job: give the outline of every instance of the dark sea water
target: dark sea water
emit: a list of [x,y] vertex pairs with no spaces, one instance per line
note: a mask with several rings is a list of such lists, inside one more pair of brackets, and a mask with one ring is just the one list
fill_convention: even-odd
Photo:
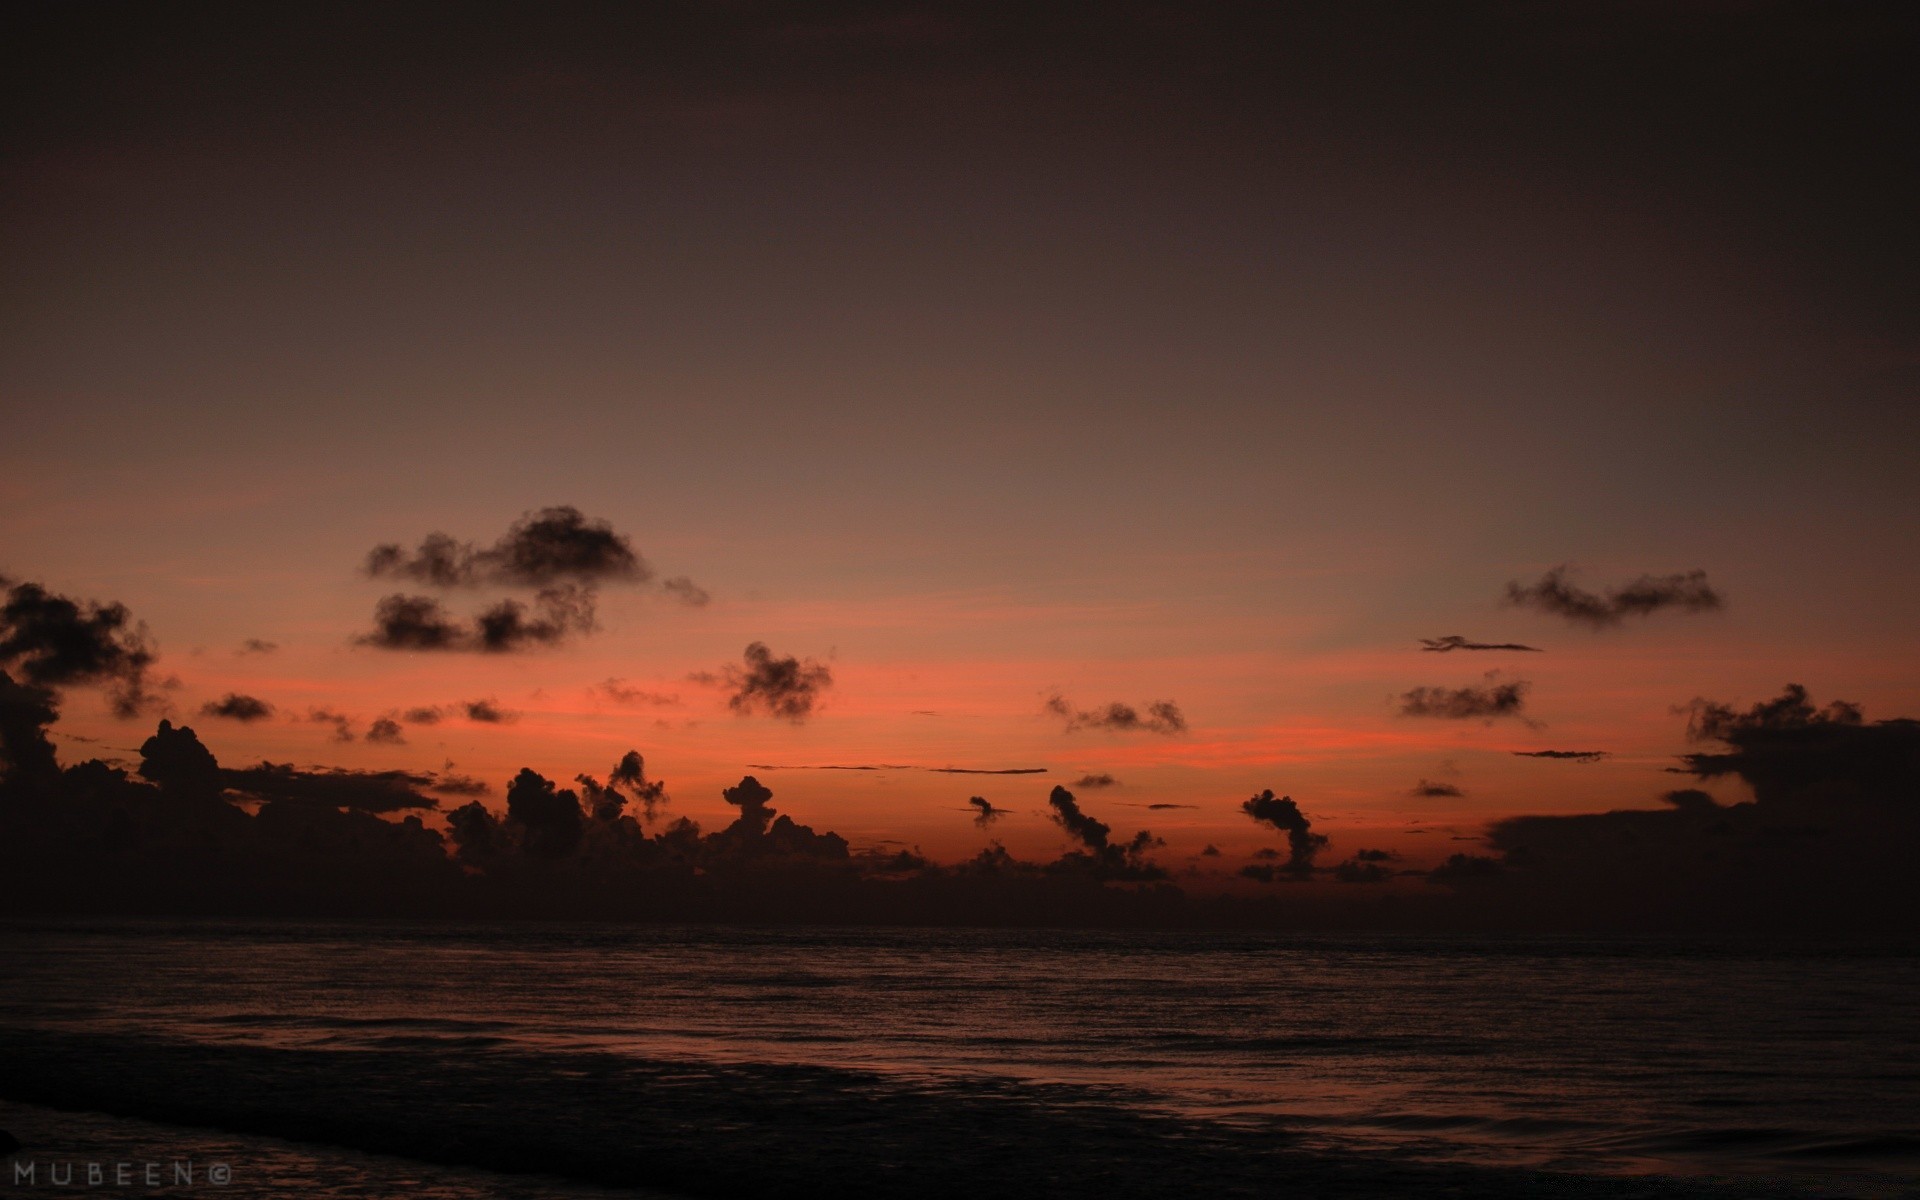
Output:
[[668,929],[625,926],[19,922],[0,925],[0,1120],[39,1162],[223,1160],[233,1179],[164,1194],[574,1196],[637,1188],[682,1195],[1729,1195],[1920,1195],[1920,954],[1909,948],[1662,941],[943,930]]

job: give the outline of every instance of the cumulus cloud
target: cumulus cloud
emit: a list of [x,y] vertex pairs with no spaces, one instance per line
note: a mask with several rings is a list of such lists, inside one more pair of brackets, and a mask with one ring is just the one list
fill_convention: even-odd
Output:
[[200,710],[202,715],[249,723],[264,720],[272,716],[275,710],[271,703],[249,695],[230,692],[219,699],[203,704]]
[[576,777],[586,796],[586,806],[590,815],[601,821],[613,821],[622,816],[628,803],[638,804],[643,820],[650,822],[656,817],[657,811],[668,799],[663,781],[651,780],[646,777],[644,758],[637,750],[629,750],[609,771],[607,784],[603,786],[592,777],[584,774]]
[[666,594],[677,602],[690,607],[706,607],[711,601],[711,594],[705,589],[697,585],[690,579],[684,576],[678,576],[664,580],[661,586]]
[[375,630],[357,639],[360,643],[385,649],[416,651],[449,651],[469,648],[474,640],[471,630],[451,616],[440,602],[430,597],[395,594],[383,598],[375,605]]
[[37,584],[0,578],[0,587],[7,588],[5,604],[0,604],[0,667],[10,671],[25,685],[56,688],[95,684],[106,684],[113,712],[123,718],[135,717],[155,703],[148,674],[157,659],[144,626],[136,624],[124,604],[80,601],[52,593]]
[[426,785],[427,790],[447,795],[471,797],[489,794],[491,790],[490,785],[474,777],[451,772],[450,765],[448,770],[435,775],[431,782]]
[[1517,643],[1487,643],[1472,641],[1460,635],[1449,635],[1444,637],[1433,639],[1421,639],[1423,651],[1431,652],[1472,651],[1507,651],[1540,652],[1540,648]]
[[397,543],[379,545],[369,554],[365,567],[368,576],[409,580],[443,588],[489,584],[515,586],[546,587],[558,583],[647,582],[653,573],[625,536],[616,533],[607,521],[589,519],[572,506],[557,506],[526,514],[490,547],[478,547],[438,532],[429,534],[411,554]]
[[727,665],[719,676],[733,693],[728,699],[728,707],[738,715],[758,713],[799,723],[811,716],[823,692],[833,684],[830,669],[814,660],[775,656],[764,643],[755,642],[748,645],[743,653],[744,666]]
[[1489,856],[1460,853],[1454,853],[1427,874],[1429,883],[1448,885],[1470,884],[1497,878],[1505,872],[1505,867],[1499,859]]
[[1114,702],[1100,708],[1085,710],[1075,709],[1063,695],[1053,694],[1045,703],[1046,711],[1064,720],[1066,731],[1071,732],[1083,729],[1099,729],[1115,732],[1150,732],[1174,736],[1189,728],[1182,712],[1174,701],[1155,701],[1146,705],[1144,712],[1124,703]]
[[590,633],[596,629],[595,594],[591,588],[568,584],[541,589],[537,594],[531,607],[509,597],[482,612],[475,620],[473,647],[485,652],[502,653],[537,647],[557,645],[574,635]]
[[1744,709],[1697,699],[1689,708],[1688,736],[1693,740],[1719,742],[1728,748],[1725,753],[1693,753],[1682,757],[1686,770],[1704,780],[1735,775],[1751,787],[1756,801],[1778,809],[1794,805],[1861,803],[1912,806],[1920,790],[1920,721],[1901,719],[1866,722],[1860,706],[1840,700],[1816,709],[1803,685],[1788,684],[1779,696]]
[[1591,763],[1600,761],[1610,757],[1610,752],[1601,751],[1549,750],[1511,752],[1514,756]]
[[309,709],[306,719],[310,722],[330,725],[333,730],[333,740],[340,742],[350,742],[356,739],[352,727],[352,718],[328,707],[316,707]]
[[982,829],[990,825],[996,820],[1006,815],[1009,810],[992,805],[986,798],[979,796],[971,796],[967,803],[975,812],[974,823]]
[[1456,786],[1442,782],[1436,782],[1422,778],[1410,792],[1412,796],[1428,798],[1456,798],[1464,796],[1464,792]]
[[519,720],[520,713],[503,708],[492,697],[461,702],[458,706],[468,720],[478,723],[496,724],[509,723]]
[[574,585],[559,585],[538,591],[531,605],[508,597],[487,608],[470,625],[453,617],[441,602],[431,597],[396,594],[385,597],[376,604],[374,632],[358,637],[358,643],[388,650],[503,653],[556,645],[597,628],[594,591]]
[[607,678],[593,689],[597,693],[616,703],[629,705],[663,707],[680,705],[680,697],[676,694],[669,694],[628,686],[623,678]]
[[1688,613],[1722,609],[1724,597],[1709,584],[1703,570],[1659,576],[1645,575],[1602,594],[1585,590],[1568,582],[1569,566],[1563,564],[1546,572],[1540,579],[1530,584],[1509,582],[1506,593],[1507,604],[1531,608],[1596,628],[1616,627],[1628,616],[1645,617],[1667,608]]
[[1065,788],[1057,786],[1051,790],[1048,801],[1052,820],[1089,849],[1098,850],[1108,847],[1111,827],[1083,812],[1073,794]]
[[1118,843],[1111,840],[1111,827],[1083,811],[1072,793],[1065,788],[1055,786],[1048,797],[1051,819],[1085,848],[1067,853],[1048,868],[1058,873],[1083,873],[1095,879],[1136,882],[1144,882],[1165,878],[1165,871],[1147,859],[1145,853],[1166,844],[1146,830],[1139,831],[1128,842]]
[[1400,715],[1405,716],[1456,720],[1493,719],[1522,716],[1529,683],[1523,680],[1496,683],[1490,675],[1487,684],[1450,689],[1442,687],[1417,687],[1400,696]]
[[1070,787],[1086,790],[1094,790],[1119,786],[1119,782],[1112,774],[1102,773],[1088,773],[1073,781]]
[[444,713],[438,706],[418,706],[404,711],[401,715],[401,719],[410,724],[431,725],[437,724],[443,719]]
[[405,745],[406,741],[401,724],[393,717],[379,717],[372,722],[364,739],[370,743],[396,745]]
[[1305,879],[1312,873],[1315,856],[1330,842],[1326,835],[1312,833],[1309,820],[1290,797],[1276,797],[1271,790],[1265,790],[1242,803],[1241,810],[1257,823],[1265,824],[1286,835],[1288,843],[1288,859],[1281,869],[1287,876],[1297,879]]

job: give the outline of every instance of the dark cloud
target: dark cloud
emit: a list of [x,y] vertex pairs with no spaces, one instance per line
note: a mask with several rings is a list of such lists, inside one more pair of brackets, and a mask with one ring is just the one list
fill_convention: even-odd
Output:
[[1736,775],[1750,786],[1757,802],[1778,808],[1844,804],[1905,805],[1920,811],[1920,721],[1901,719],[1866,722],[1859,706],[1840,700],[1816,710],[1802,685],[1788,684],[1780,696],[1744,710],[1698,699],[1689,708],[1688,736],[1694,740],[1719,742],[1729,748],[1725,753],[1693,753],[1682,757],[1686,770],[1704,780]]
[[531,606],[509,597],[484,610],[470,626],[454,618],[438,600],[426,596],[390,595],[377,602],[374,632],[358,637],[358,643],[389,650],[504,653],[555,645],[597,629],[595,599],[592,589],[563,584],[538,591]]
[[1398,859],[1398,855],[1388,849],[1357,849],[1349,859],[1338,864],[1333,869],[1333,877],[1337,882],[1358,884],[1379,883],[1391,878],[1395,872],[1384,865]]
[[1110,826],[1084,813],[1079,807],[1075,796],[1064,787],[1055,786],[1048,797],[1054,822],[1091,850],[1105,849],[1109,844]]
[[1061,695],[1055,694],[1045,702],[1045,711],[1064,719],[1067,732],[1083,729],[1101,729],[1114,732],[1149,732],[1172,735],[1184,732],[1189,728],[1182,712],[1173,701],[1156,701],[1146,705],[1145,714],[1129,705],[1117,702],[1093,710],[1077,710]]
[[1444,862],[1427,873],[1429,883],[1452,885],[1466,884],[1498,878],[1506,869],[1499,860],[1490,856],[1456,853],[1447,858]]
[[249,723],[267,719],[274,713],[275,709],[271,703],[252,696],[230,692],[219,699],[203,704],[200,710],[202,715]]
[[250,768],[220,770],[220,783],[227,789],[254,799],[351,809],[374,814],[437,807],[437,802],[421,792],[434,782],[430,775],[398,771],[364,771],[339,768],[297,769],[291,764],[262,763]]
[[1221,852],[1216,845],[1209,843],[1198,854],[1203,857],[1221,857]]
[[1496,683],[1489,680],[1488,684],[1450,689],[1441,687],[1417,687],[1400,696],[1400,715],[1457,720],[1483,719],[1490,720],[1506,717],[1520,717],[1523,712],[1526,692],[1531,685],[1524,680]]
[[1485,643],[1471,641],[1461,635],[1450,635],[1435,639],[1421,639],[1423,650],[1428,652],[1475,651],[1509,651],[1540,652],[1540,648],[1517,643]]
[[275,653],[279,648],[279,644],[258,638],[250,638],[243,641],[235,653],[240,656],[253,655],[265,655]]
[[1119,782],[1112,774],[1100,773],[1088,773],[1073,781],[1070,786],[1074,788],[1089,790],[1094,790],[1119,786]]
[[528,855],[537,858],[559,858],[571,853],[581,842],[584,819],[579,798],[573,791],[558,789],[554,783],[530,769],[523,768],[509,785],[507,793],[507,821],[524,832],[523,846]]
[[469,648],[474,640],[472,631],[451,617],[440,602],[430,597],[393,594],[381,599],[375,607],[375,631],[357,638],[360,643],[386,649],[416,651],[451,651]]
[[458,706],[464,713],[468,720],[478,723],[496,724],[511,723],[518,720],[521,715],[517,712],[501,708],[496,700],[491,697],[461,702]]
[[1256,822],[1268,825],[1287,836],[1289,854],[1283,870],[1290,878],[1305,879],[1311,875],[1315,856],[1330,842],[1326,836],[1311,832],[1310,821],[1290,797],[1276,797],[1270,789],[1243,801],[1241,810]]
[[597,628],[594,591],[590,588],[567,584],[545,588],[538,592],[531,607],[511,598],[502,600],[484,611],[476,618],[471,646],[484,652],[503,653],[537,647],[558,645],[572,636],[590,633]]
[[1393,872],[1379,863],[1352,859],[1335,864],[1332,877],[1338,882],[1352,884],[1365,884],[1385,882],[1392,876]]
[[659,808],[668,801],[664,781],[647,780],[643,756],[636,750],[629,750],[609,771],[607,784],[602,786],[592,777],[584,774],[576,777],[585,792],[587,812],[595,819],[601,821],[615,821],[623,815],[628,803],[638,804],[644,821],[652,822]]
[[706,607],[711,601],[711,594],[683,575],[664,580],[661,587],[667,595],[682,604],[692,607]]
[[38,780],[57,775],[58,767],[53,746],[44,731],[54,723],[58,715],[56,695],[50,687],[16,682],[6,671],[0,671],[0,781]]
[[1600,761],[1609,757],[1611,752],[1600,751],[1550,750],[1520,751],[1511,752],[1514,756],[1571,761],[1583,763],[1591,763]]
[[478,548],[439,532],[428,535],[411,555],[398,544],[379,545],[369,554],[365,570],[371,577],[405,579],[444,588],[485,584],[544,587],[558,583],[647,582],[653,574],[625,537],[614,532],[609,522],[589,519],[572,506],[557,506],[526,514],[490,547]]
[[0,668],[12,672],[23,685],[57,688],[95,684],[106,684],[113,711],[122,718],[133,718],[155,702],[148,676],[156,658],[144,626],[133,623],[129,610],[122,604],[79,601],[48,592],[38,584],[0,579],[0,586],[8,587],[5,603],[0,605]]
[[680,696],[666,694],[628,686],[619,678],[609,678],[596,687],[596,691],[615,703],[661,707],[680,705]]
[[437,724],[443,719],[444,713],[438,706],[422,706],[408,709],[402,713],[401,719],[410,724],[431,725]]
[[982,796],[969,797],[968,804],[976,811],[975,824],[984,829],[994,821],[1006,815],[1009,810],[995,806]]
[[738,714],[758,713],[799,723],[811,716],[822,693],[833,684],[829,668],[810,659],[803,661],[794,657],[776,657],[762,642],[748,644],[743,654],[744,667],[728,665],[720,676],[733,693],[728,699],[729,708]]
[[1016,768],[986,769],[947,767],[925,768],[933,773],[987,775],[1027,775],[1048,773],[1048,768]]
[[1157,811],[1182,809],[1198,809],[1198,805],[1164,802],[1146,804],[1147,809]]
[[364,739],[370,743],[396,745],[405,745],[406,741],[402,727],[398,720],[391,717],[381,717],[372,722]]
[[1630,616],[1645,617],[1667,608],[1691,613],[1723,608],[1723,597],[1708,584],[1704,570],[1660,576],[1644,575],[1623,586],[1599,594],[1582,589],[1568,582],[1569,567],[1563,564],[1546,572],[1539,580],[1531,584],[1509,582],[1506,593],[1507,604],[1528,607],[1596,628],[1614,627]]
[[306,719],[310,722],[330,725],[333,729],[333,740],[340,742],[350,742],[356,739],[352,726],[352,718],[333,709],[324,707],[310,708]]
[[435,776],[431,783],[426,785],[426,789],[440,794],[471,797],[489,794],[492,789],[487,783],[476,778],[454,773],[449,770]]
[[1410,792],[1412,796],[1428,798],[1462,797],[1464,793],[1459,787],[1442,782],[1435,782],[1422,778]]
[[1081,810],[1074,795],[1065,788],[1057,786],[1051,790],[1048,800],[1051,819],[1083,846],[1085,850],[1069,851],[1047,869],[1059,873],[1082,873],[1099,880],[1147,882],[1165,878],[1165,871],[1145,857],[1148,851],[1164,846],[1164,842],[1145,830],[1138,831],[1128,842],[1118,843],[1111,840],[1111,827]]
[[1710,794],[1702,790],[1690,788],[1671,790],[1663,794],[1662,800],[1674,808],[1692,812],[1701,812],[1719,808],[1718,804]]

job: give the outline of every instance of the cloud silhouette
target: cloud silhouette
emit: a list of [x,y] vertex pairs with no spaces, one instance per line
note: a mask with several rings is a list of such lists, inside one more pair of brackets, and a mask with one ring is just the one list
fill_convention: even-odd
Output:
[[406,741],[402,727],[398,720],[391,717],[379,717],[372,722],[365,736],[366,742],[378,744],[405,745]]
[[662,707],[680,705],[680,696],[651,691],[626,685],[623,678],[609,678],[593,689],[615,703]]
[[57,688],[96,684],[106,684],[112,709],[118,717],[133,718],[155,703],[148,675],[157,658],[144,627],[133,623],[129,610],[122,604],[79,601],[49,592],[38,584],[0,578],[0,587],[8,588],[5,603],[0,605],[0,668],[12,672],[23,685]]
[[1421,639],[1423,651],[1431,652],[1472,651],[1511,651],[1540,652],[1540,648],[1517,643],[1485,643],[1472,641],[1460,635],[1449,635],[1444,637],[1433,639]]
[[475,620],[474,647],[485,652],[503,653],[536,647],[557,645],[574,635],[592,633],[597,627],[593,589],[569,584],[545,588],[538,592],[531,607],[513,599],[505,599],[482,612]]
[[1047,801],[1052,810],[1051,819],[1089,849],[1098,850],[1108,847],[1111,827],[1081,811],[1074,795],[1064,787],[1054,786]]
[[496,724],[509,723],[519,720],[520,713],[501,708],[497,701],[490,697],[462,702],[458,705],[468,720],[478,723]]
[[729,709],[740,715],[758,713],[799,723],[811,716],[822,693],[833,684],[829,668],[812,660],[775,656],[763,642],[748,644],[743,653],[744,666],[726,665],[719,677],[733,693],[728,699]]
[[[1327,836],[1313,833],[1309,820],[1290,797],[1278,797],[1269,789],[1246,800],[1240,809],[1257,823],[1265,824],[1287,835],[1288,859],[1280,870],[1289,878],[1304,879],[1311,875],[1315,857],[1329,842]],[[1265,881],[1271,882],[1274,875],[1269,875]]]
[[1486,685],[1450,689],[1441,687],[1417,687],[1400,696],[1400,716],[1459,720],[1482,719],[1488,720],[1522,716],[1526,692],[1531,685],[1526,681],[1518,680],[1495,684],[1490,678]]
[[200,710],[202,715],[249,723],[265,720],[273,715],[275,708],[271,703],[249,695],[230,692],[219,699],[203,704]]
[[1009,810],[994,806],[985,797],[973,796],[968,799],[968,804],[977,812],[973,822],[979,827],[986,828],[996,820],[1005,816]]
[[279,644],[258,638],[247,638],[234,653],[239,656],[272,654],[279,649]]
[[1118,780],[1110,774],[1104,773],[1088,773],[1073,781],[1070,787],[1086,790],[1094,790],[1112,787],[1120,785]]
[[1045,711],[1064,719],[1067,733],[1083,729],[1100,729],[1115,732],[1152,732],[1171,736],[1187,731],[1187,722],[1178,706],[1173,701],[1156,701],[1146,705],[1144,714],[1132,706],[1117,701],[1093,710],[1077,710],[1061,694],[1053,694],[1045,703]]
[[405,579],[443,588],[488,584],[545,588],[563,582],[584,585],[602,582],[647,582],[653,571],[633,549],[628,538],[616,533],[607,521],[589,519],[573,506],[557,506],[526,514],[492,545],[481,549],[438,532],[429,534],[410,555],[400,544],[382,544],[369,553],[365,566],[366,573],[373,578]]
[[340,742],[350,742],[356,739],[352,727],[352,718],[335,710],[325,707],[309,708],[306,719],[310,722],[330,725],[333,729],[333,740]]
[[683,575],[664,580],[661,586],[664,592],[679,603],[691,607],[706,607],[711,601],[711,594]]
[[1464,792],[1456,786],[1442,782],[1436,782],[1422,778],[1410,792],[1412,796],[1430,798],[1456,798],[1464,796]]
[[443,771],[434,775],[431,781],[426,786],[426,790],[447,795],[472,797],[489,794],[492,790],[490,785],[475,777],[459,774],[453,771],[453,763],[448,761]]
[[1511,752],[1514,756],[1590,763],[1597,762],[1610,757],[1610,752],[1601,751],[1549,750]]
[[1708,584],[1704,570],[1660,576],[1644,575],[1625,585],[1600,594],[1581,589],[1567,581],[1570,567],[1564,564],[1551,569],[1533,584],[1508,583],[1506,593],[1507,604],[1535,609],[1595,628],[1617,627],[1628,616],[1645,617],[1664,609],[1692,612],[1714,611],[1723,607],[1723,596]]
[[538,591],[531,606],[509,597],[484,610],[471,625],[455,619],[438,600],[426,596],[389,595],[376,604],[374,632],[358,637],[359,644],[388,650],[503,653],[553,646],[597,628],[593,590],[572,585],[560,585]]
[[430,597],[395,594],[383,598],[375,605],[375,631],[357,638],[358,643],[385,649],[411,651],[449,651],[468,649],[475,639],[472,631],[451,616],[439,601]]

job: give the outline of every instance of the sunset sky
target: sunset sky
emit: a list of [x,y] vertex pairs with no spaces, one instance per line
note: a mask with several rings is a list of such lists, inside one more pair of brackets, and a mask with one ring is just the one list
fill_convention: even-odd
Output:
[[[21,5],[10,14],[0,209],[0,576],[127,607],[151,630],[167,707],[222,759],[457,771],[502,787],[524,765],[565,781],[638,748],[682,814],[712,828],[733,818],[719,791],[751,772],[796,821],[951,862],[997,839],[1018,855],[1056,854],[1069,840],[1043,813],[1057,783],[1122,835],[1150,827],[1170,870],[1216,861],[1223,880],[1276,836],[1239,811],[1262,788],[1295,798],[1340,858],[1365,845],[1431,866],[1499,816],[1660,807],[1695,697],[1748,705],[1792,682],[1880,717],[1920,714],[1920,492],[1910,74],[1891,69],[1899,43],[1866,7],[1788,22],[1784,5],[1530,5],[1464,18],[1448,6],[1328,6],[1338,17],[1136,3],[1055,10],[734,4],[562,10],[535,28],[385,10]],[[434,595],[461,619],[531,587],[444,588],[368,576],[368,552],[441,532],[483,548],[553,505],[608,523],[651,567],[651,581],[600,583],[595,631],[508,654],[363,645],[382,596]],[[1703,570],[1721,608],[1665,607],[1601,628],[1505,598],[1563,563],[1588,591]],[[832,672],[804,720],[730,712],[724,674],[753,642]],[[64,696],[60,755],[133,758],[157,715],[119,721],[97,690]],[[1524,709],[1491,719],[1403,716],[1407,692],[1523,682]],[[1069,728],[1050,697],[1083,711],[1173,702],[1185,730]],[[484,698],[512,719],[405,724],[402,744],[365,739],[378,718]],[[763,769],[754,764],[1046,769],[1029,775]],[[273,706],[248,723],[200,711],[230,692]],[[1543,651],[1422,650],[1447,634]],[[972,795],[1012,811],[985,830],[965,810]],[[1595,763],[1515,756],[1545,749],[1606,751]]]

